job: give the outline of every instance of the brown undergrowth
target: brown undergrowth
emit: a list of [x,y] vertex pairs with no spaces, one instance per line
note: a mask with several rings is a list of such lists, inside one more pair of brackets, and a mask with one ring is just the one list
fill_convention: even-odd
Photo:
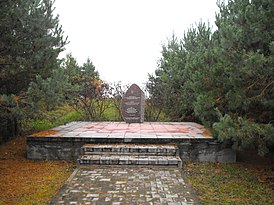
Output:
[[67,179],[73,171],[73,163],[61,161],[35,161],[26,159],[26,137],[18,137],[5,144],[0,146],[0,205],[5,204],[10,204],[14,205],[19,204],[48,204],[51,198]]

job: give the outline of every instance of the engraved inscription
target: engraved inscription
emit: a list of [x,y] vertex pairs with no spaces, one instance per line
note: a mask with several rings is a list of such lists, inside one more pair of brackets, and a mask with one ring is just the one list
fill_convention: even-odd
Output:
[[137,113],[137,109],[136,109],[132,107],[128,108],[127,107],[126,113],[132,114],[135,113],[133,114]]
[[137,96],[127,96],[129,97],[125,97],[125,99],[130,100],[139,100],[141,98]]
[[140,104],[140,102],[130,101],[129,102],[125,102],[125,104],[129,106],[138,105]]

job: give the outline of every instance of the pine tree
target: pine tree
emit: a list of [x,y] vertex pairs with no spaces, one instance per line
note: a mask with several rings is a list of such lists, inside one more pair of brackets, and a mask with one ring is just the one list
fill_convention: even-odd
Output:
[[44,78],[50,76],[52,70],[57,68],[59,64],[57,58],[59,54],[64,48],[67,42],[63,37],[63,32],[59,22],[58,17],[53,17],[53,1],[49,0],[8,0],[0,2],[0,68],[0,94],[10,94],[12,93],[17,95],[22,91],[26,91],[27,88],[30,82],[35,79],[38,74]]
[[228,80],[224,87],[230,88],[222,99],[227,103],[226,110],[232,113],[243,115],[257,122],[264,123],[268,123],[273,120],[274,112],[273,88],[274,84],[273,78],[274,74],[274,37],[273,33],[274,27],[273,23],[274,19],[274,2],[270,0],[260,0],[250,1],[246,0],[242,1],[237,0],[231,1],[226,5],[224,4],[219,5],[220,9],[220,13],[217,17],[216,21],[218,28],[217,34],[220,42],[222,65]]
[[181,94],[180,89],[185,81],[185,76],[184,71],[186,60],[186,53],[182,46],[180,41],[173,35],[171,40],[169,40],[167,45],[162,45],[162,58],[158,61],[159,67],[155,72],[155,76],[149,74],[149,80],[146,86],[150,95],[150,101],[153,105],[158,106],[160,110],[162,110],[174,119],[178,120],[182,117],[181,98],[182,92]]
[[[274,38],[273,34],[274,26],[274,2],[270,0],[232,0],[227,3],[219,3],[220,12],[216,17],[217,30],[212,32],[210,28],[201,22],[196,28],[189,29],[182,40],[178,41],[177,47],[181,49],[183,55],[178,55],[178,49],[168,49],[163,46],[162,58],[154,76],[150,77],[149,81],[151,96],[155,97],[158,92],[171,98],[167,103],[161,103],[162,109],[167,111],[171,118],[177,120],[178,116],[182,116],[181,120],[186,120],[189,115],[197,122],[201,122],[209,128],[213,128],[215,135],[221,140],[232,140],[235,148],[240,149],[253,148],[257,149],[260,155],[266,154],[274,143],[274,130],[273,126],[274,106],[273,90],[274,84]],[[177,117],[172,114],[172,108],[177,110]],[[174,44],[170,41],[167,47],[172,48]],[[177,97],[172,97],[175,92]]]
[[[57,58],[59,54],[64,48],[67,42],[64,38],[62,29],[59,23],[58,16],[53,17],[53,1],[49,0],[5,0],[0,2],[0,117],[0,143],[9,139],[9,138],[17,135],[20,129],[18,121],[22,118],[22,114],[27,105],[23,105],[26,99],[22,100],[31,82],[35,80],[37,75],[46,78],[51,76],[53,70],[59,68],[59,61]],[[52,87],[47,87],[48,91],[52,91]]]

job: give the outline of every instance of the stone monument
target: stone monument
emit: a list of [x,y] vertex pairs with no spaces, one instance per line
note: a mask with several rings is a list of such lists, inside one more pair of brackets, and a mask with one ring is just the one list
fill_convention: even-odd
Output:
[[140,123],[144,122],[144,106],[145,100],[144,93],[137,84],[132,84],[127,91],[123,97],[121,103],[121,113],[123,118],[126,123]]

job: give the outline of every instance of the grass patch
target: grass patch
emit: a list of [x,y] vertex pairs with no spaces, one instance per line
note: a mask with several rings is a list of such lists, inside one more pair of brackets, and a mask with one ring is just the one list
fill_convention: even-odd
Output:
[[19,137],[1,146],[0,147],[0,205],[9,204],[19,205],[38,204],[48,204],[59,188],[61,187],[71,174],[73,170],[73,163],[62,161],[32,161],[26,159],[26,137]]
[[121,114],[120,114],[118,109],[117,109],[113,103],[114,102],[109,101],[105,103],[108,103],[108,109],[106,109],[103,115],[104,120],[109,121],[122,121],[122,119]]
[[187,178],[192,186],[193,186],[200,199],[203,204],[219,205],[220,204],[265,204],[272,205],[274,204],[273,195],[274,194],[273,187],[274,186],[273,182],[266,182],[264,179],[271,175],[274,176],[270,166],[254,165],[239,163],[230,164],[212,163],[187,163],[184,168],[186,173]]
[[22,123],[23,127],[24,132],[35,132],[43,130],[47,130],[73,121],[81,121],[85,119],[84,113],[75,111],[73,108],[68,105],[63,105],[65,106],[59,107],[55,110],[43,113],[40,117],[41,118],[29,120]]
[[[88,118],[89,120],[88,114],[83,110],[81,110],[77,111],[70,106],[66,104],[66,105],[59,107],[52,111],[47,111],[41,112],[39,118],[31,119],[26,119],[22,121],[21,120],[22,125],[22,129],[24,133],[32,133],[50,129],[70,122],[77,121],[89,121]],[[110,100],[105,100],[107,101],[103,102],[107,104],[105,105],[107,108],[102,114],[102,116],[98,116],[91,120],[92,121],[123,121],[122,117],[118,110],[115,106]],[[159,121],[170,121],[170,119],[162,112],[159,116],[158,122]]]

